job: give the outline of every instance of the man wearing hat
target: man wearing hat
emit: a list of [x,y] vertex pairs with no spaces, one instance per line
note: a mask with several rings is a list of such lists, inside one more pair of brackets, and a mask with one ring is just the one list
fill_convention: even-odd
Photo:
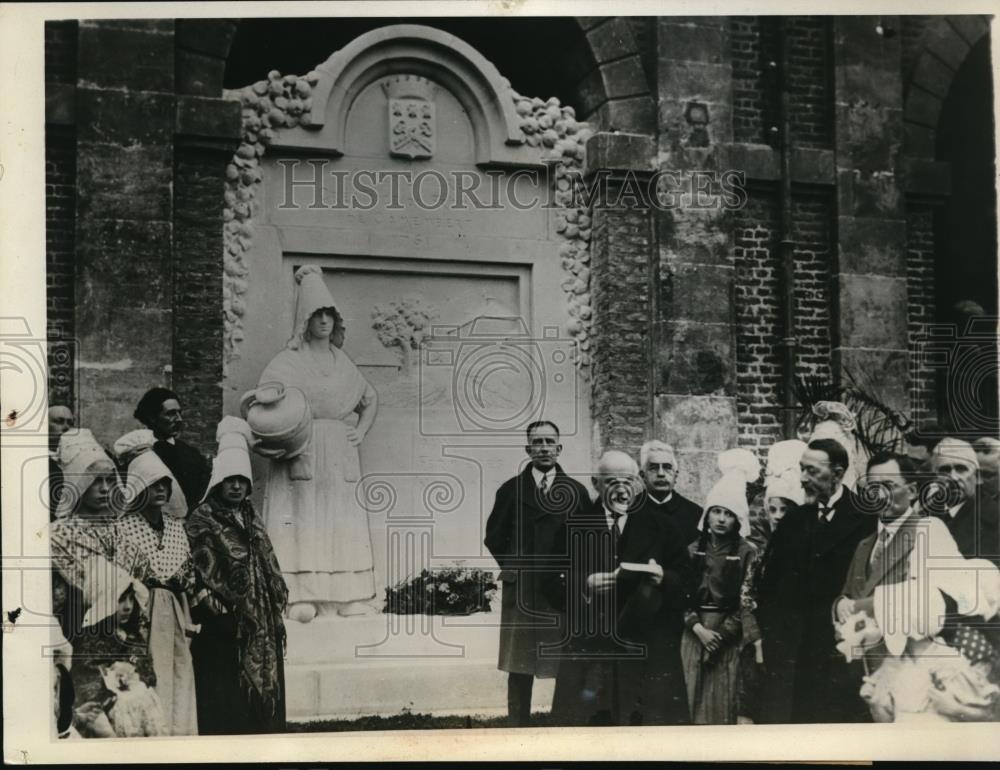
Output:
[[208,461],[196,448],[177,438],[184,424],[177,394],[167,388],[155,387],[145,393],[140,400],[134,413],[135,418],[152,430],[156,441],[152,448],[177,480],[189,506],[202,499],[206,490],[211,470]]
[[[946,437],[937,444],[931,456],[930,467],[943,494],[929,501],[932,512],[944,521],[965,558],[985,558],[997,562],[1000,558],[1000,544],[998,540],[998,512],[996,503],[982,490],[979,456],[969,443],[953,437]],[[943,501],[942,505],[934,506],[938,501]]]
[[698,538],[698,526],[702,513],[701,507],[676,491],[675,486],[678,470],[678,463],[673,446],[657,440],[645,442],[640,449],[640,476],[645,484],[646,494],[641,512],[664,515],[671,519],[681,534],[684,544],[689,544]]

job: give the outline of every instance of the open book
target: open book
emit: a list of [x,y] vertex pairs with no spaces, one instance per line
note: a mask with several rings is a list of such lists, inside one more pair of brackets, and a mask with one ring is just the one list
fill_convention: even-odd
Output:
[[622,562],[619,566],[621,570],[633,572],[642,572],[662,576],[663,571],[661,566],[655,563]]

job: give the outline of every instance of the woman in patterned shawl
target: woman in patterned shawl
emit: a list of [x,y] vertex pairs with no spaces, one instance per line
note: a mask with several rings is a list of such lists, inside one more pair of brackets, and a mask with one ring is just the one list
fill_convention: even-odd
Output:
[[248,497],[252,482],[248,443],[252,438],[248,424],[236,417],[225,417],[217,430],[219,446],[205,500],[191,512],[186,523],[192,554],[204,588],[196,598],[193,612],[203,629],[192,645],[197,681],[199,734],[235,734],[284,732],[285,726],[283,655],[285,632],[282,616],[287,603],[288,591],[263,522]]
[[149,646],[156,678],[156,688],[170,735],[197,735],[197,719],[194,675],[190,651],[190,639],[198,630],[191,620],[189,602],[196,588],[196,576],[183,521],[164,514],[172,489],[170,472],[154,452],[144,452],[129,463],[125,496],[129,507],[117,523],[117,538],[121,547],[136,550],[141,558],[119,563],[149,591]]

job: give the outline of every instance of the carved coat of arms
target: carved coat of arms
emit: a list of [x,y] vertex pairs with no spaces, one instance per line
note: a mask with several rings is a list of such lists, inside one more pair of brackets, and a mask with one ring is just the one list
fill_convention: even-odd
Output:
[[389,118],[388,122],[390,155],[412,159],[432,157],[436,149],[436,113],[433,98],[437,86],[423,77],[418,76],[398,75],[384,82],[383,88],[388,98]]

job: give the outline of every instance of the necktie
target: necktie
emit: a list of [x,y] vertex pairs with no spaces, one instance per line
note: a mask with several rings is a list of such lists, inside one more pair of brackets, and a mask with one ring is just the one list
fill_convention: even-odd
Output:
[[878,536],[870,557],[870,565],[875,565],[882,559],[886,550],[887,544],[889,537],[889,533],[888,529],[883,529]]
[[611,516],[612,522],[611,527],[612,549],[613,553],[617,558],[621,532],[619,526],[619,522],[622,516],[622,513],[612,512]]
[[539,492],[540,496],[544,499],[546,498],[549,486],[549,478],[547,475],[543,475],[540,481],[539,486]]

